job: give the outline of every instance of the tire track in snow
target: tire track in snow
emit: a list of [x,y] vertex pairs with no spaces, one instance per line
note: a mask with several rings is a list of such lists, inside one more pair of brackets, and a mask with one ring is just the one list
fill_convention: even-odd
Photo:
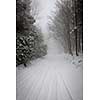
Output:
[[38,100],[38,98],[43,87],[44,83],[45,80],[47,75],[48,75],[48,74],[49,69],[48,71],[49,67],[48,67],[43,76],[43,79],[41,80],[42,86],[40,83],[40,87],[38,91],[38,95],[37,95],[35,100]]
[[70,98],[70,100],[74,100],[70,91],[66,83],[65,82],[65,81],[61,73],[59,71],[58,73],[60,77],[63,82],[65,88]]
[[[24,97],[28,96],[31,91],[31,89],[32,87],[30,86],[34,86],[35,87],[38,82],[41,78],[42,73],[43,75],[43,71],[44,69],[43,68],[39,68],[39,70],[37,67],[37,71],[36,69],[35,74],[33,69],[29,71],[31,72],[29,73],[25,73],[25,77],[26,76],[24,79],[20,80],[21,82],[21,85],[20,82],[18,83],[17,84],[17,89],[18,87],[17,92],[20,96],[20,97],[19,100],[20,100],[20,98],[25,98],[23,99],[28,100]],[[21,97],[20,93],[23,94]],[[21,76],[20,75],[20,77],[21,77]],[[28,80],[27,81],[27,79],[28,79]],[[28,94],[28,92],[29,92],[29,93]]]
[[35,88],[39,81],[41,77],[42,73],[43,74],[39,69],[39,72],[36,72],[36,73],[33,78],[32,81],[33,82],[29,81],[31,84],[29,85],[30,87],[28,89],[28,95],[27,93],[25,99],[28,100],[30,100],[28,98],[34,93],[32,92]]
[[[68,76],[72,74],[69,74],[70,70],[71,70],[69,66],[70,66],[69,64],[65,63],[65,59],[64,61],[63,56],[60,60],[59,58],[61,58],[58,56],[54,58],[52,57],[48,58],[48,57],[34,67],[32,68],[20,70],[19,71],[20,74],[18,74],[17,79],[17,100],[75,100],[75,96],[73,95],[72,95],[73,91],[72,90],[73,88],[72,86],[70,91],[70,89],[69,84],[68,86],[67,82],[68,84],[70,77]],[[73,72],[72,70],[71,73]],[[22,70],[22,74],[21,72]],[[71,94],[71,91],[72,91],[72,92]],[[74,96],[74,98],[72,97]]]

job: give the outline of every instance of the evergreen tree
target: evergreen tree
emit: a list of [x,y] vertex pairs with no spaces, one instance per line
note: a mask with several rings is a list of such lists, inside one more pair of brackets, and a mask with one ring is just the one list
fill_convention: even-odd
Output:
[[16,7],[16,64],[17,66],[21,64],[24,64],[26,67],[26,63],[29,61],[40,57],[46,55],[46,44],[45,46],[43,42],[43,38],[41,34],[41,33],[38,32],[35,25],[34,26],[35,21],[33,16],[32,16],[30,12],[31,10],[31,5],[30,7],[31,1],[29,0],[17,0],[16,3],[17,4]]

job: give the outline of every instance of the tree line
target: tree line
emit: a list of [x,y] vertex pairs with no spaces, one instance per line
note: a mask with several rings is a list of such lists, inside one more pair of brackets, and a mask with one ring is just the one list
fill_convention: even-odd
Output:
[[[17,66],[21,64],[25,64],[23,65],[27,66],[27,62],[30,62],[28,61],[33,60],[43,56],[46,55],[47,51],[47,47],[44,43],[43,38],[43,36],[40,28],[35,25],[36,21],[35,17],[38,12],[36,11],[38,11],[36,7],[38,6],[36,0],[33,2],[30,0],[16,0],[16,64]],[[32,3],[32,7],[31,5]]]
[[49,28],[50,30],[58,41],[61,43],[64,49],[64,52],[73,55],[74,51],[77,56],[78,56],[80,52],[83,52],[83,0],[58,0],[56,3],[56,10],[52,13],[53,17],[50,17]]

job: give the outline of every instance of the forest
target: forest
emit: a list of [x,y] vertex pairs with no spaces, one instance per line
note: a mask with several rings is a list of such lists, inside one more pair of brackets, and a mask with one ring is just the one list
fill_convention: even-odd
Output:
[[[41,57],[47,55],[47,44],[44,43],[44,38],[40,27],[36,26],[37,19],[35,18],[38,16],[39,12],[39,2],[35,0],[17,0],[16,3],[16,65],[24,64],[26,67],[27,62]],[[79,54],[83,52],[83,0],[60,0],[56,1],[56,7],[55,11],[53,11],[51,16],[49,16],[49,23],[48,21],[49,32],[58,42],[64,49],[64,53],[67,53],[73,56],[74,55],[79,56]]]
[[54,11],[52,15],[54,16],[52,18],[50,15],[50,19],[49,28],[51,32],[55,38],[56,39],[61,43],[64,49],[64,52],[73,55],[73,51],[75,55],[76,54],[77,57],[81,51],[82,54],[83,50],[83,0],[60,0],[60,1],[58,0],[56,4],[56,11]]
[[17,3],[16,14],[16,66],[17,64],[16,71],[16,99],[19,100],[83,100],[83,0],[17,0],[16,5]]
[[[27,62],[31,61],[29,60],[33,60],[35,59],[43,56],[46,55],[47,51],[46,47],[47,48],[48,47],[44,44],[43,40],[43,37],[41,31],[40,27],[39,29],[36,25],[34,25],[36,21],[35,17],[37,14],[38,11],[35,6],[33,9],[34,13],[32,16],[31,11],[31,5],[32,1],[30,0],[17,0],[16,3],[16,8],[17,6],[16,11],[16,64],[17,66],[21,64],[24,64],[26,66]],[[34,3],[36,4],[35,1]]]

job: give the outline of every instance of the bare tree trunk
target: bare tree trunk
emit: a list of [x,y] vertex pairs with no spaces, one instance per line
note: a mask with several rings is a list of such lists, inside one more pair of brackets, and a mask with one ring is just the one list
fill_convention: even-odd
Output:
[[65,38],[64,37],[64,42],[65,42],[63,46],[64,48],[64,52],[67,53],[68,51],[68,46],[65,44],[68,44]]
[[78,33],[78,52],[82,51],[81,50],[81,45],[80,42],[81,44],[80,37],[80,33]]
[[68,26],[67,30],[67,34],[66,38],[67,36],[68,45],[69,55],[70,53],[73,57],[73,54],[71,48],[71,44],[70,35],[70,31],[69,22],[68,25],[66,26]]
[[78,56],[78,48],[77,37],[77,29],[75,29],[75,38],[76,50],[76,56]]
[[77,0],[74,1],[74,7],[75,5],[74,9],[75,13],[75,32],[74,30],[75,34],[75,38],[76,48],[76,56],[78,56],[78,39],[77,35],[78,37],[77,31],[77,27],[78,29],[77,24]]
[[82,38],[81,42],[82,40],[81,44],[81,48],[82,50],[81,50],[83,54],[83,37]]
[[71,48],[71,42],[69,37],[68,39],[68,43],[69,55],[70,53],[73,57],[73,54]]

